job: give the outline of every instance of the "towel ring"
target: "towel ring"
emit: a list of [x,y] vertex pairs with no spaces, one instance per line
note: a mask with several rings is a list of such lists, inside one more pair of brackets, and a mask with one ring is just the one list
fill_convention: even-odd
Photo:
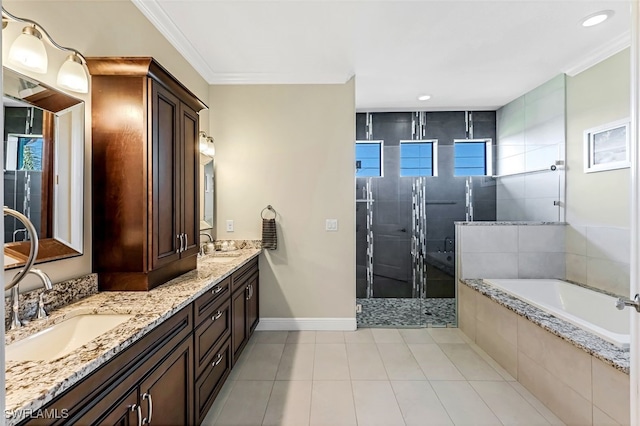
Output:
[[261,217],[262,219],[266,219],[266,217],[264,215],[265,211],[271,211],[274,215],[274,220],[276,216],[277,218],[277,214],[276,210],[270,205],[267,205],[261,212]]

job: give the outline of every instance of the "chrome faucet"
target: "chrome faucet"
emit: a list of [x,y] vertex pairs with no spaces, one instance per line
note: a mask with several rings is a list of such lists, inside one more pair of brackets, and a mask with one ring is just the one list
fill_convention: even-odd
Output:
[[[199,256],[203,256],[206,254],[205,251],[205,244],[201,243],[200,246]],[[211,235],[206,233],[200,233],[200,236],[205,236],[209,238],[209,242],[211,243],[215,242],[214,241]]]
[[36,275],[41,280],[45,290],[40,294],[38,308],[35,318],[43,318],[47,316],[44,310],[44,292],[48,291],[52,289],[52,284],[50,279],[44,272],[39,269],[32,269],[38,254],[39,239],[35,228],[27,216],[15,210],[9,208],[5,206],[3,210],[4,215],[9,215],[21,221],[25,226],[27,233],[30,237],[30,248],[29,255],[25,263],[24,268],[19,271],[9,283],[5,284],[5,290],[11,290],[11,303],[12,317],[10,329],[15,329],[21,327],[21,323],[19,319],[19,284],[24,277],[30,273]]
[[[33,319],[42,319],[47,317],[47,313],[44,309],[44,296],[46,291],[50,291],[53,287],[52,282],[48,275],[41,270],[36,268],[32,268],[26,273],[36,275],[41,281],[44,288],[44,291],[40,293],[38,300],[38,308],[36,314]],[[16,329],[22,326],[22,324],[19,318],[19,283],[11,288],[11,301],[10,301],[12,313],[12,318],[10,328],[12,330]]]
[[444,248],[443,252],[446,253],[447,253],[447,249],[448,243],[452,244],[452,241],[451,237],[446,236],[444,239],[443,248]]

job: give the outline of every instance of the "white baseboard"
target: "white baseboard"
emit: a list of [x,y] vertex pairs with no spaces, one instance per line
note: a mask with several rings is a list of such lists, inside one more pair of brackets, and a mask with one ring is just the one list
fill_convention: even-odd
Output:
[[292,331],[305,330],[328,331],[353,331],[357,329],[356,318],[261,318],[256,330],[262,331]]

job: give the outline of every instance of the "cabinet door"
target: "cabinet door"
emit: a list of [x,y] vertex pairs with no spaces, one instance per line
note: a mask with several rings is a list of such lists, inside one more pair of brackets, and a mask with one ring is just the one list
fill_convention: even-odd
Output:
[[137,399],[137,388],[129,393],[123,401],[106,414],[105,418],[100,423],[100,425],[111,426],[133,426],[139,424],[138,418],[141,416],[141,410],[138,410]]
[[191,338],[187,338],[179,345],[160,363],[150,373],[141,383],[139,387],[140,395],[140,404],[142,408],[143,419],[155,426],[169,426],[192,425],[194,420],[193,403],[193,343]]
[[255,276],[249,280],[249,284],[250,288],[249,293],[249,297],[247,309],[247,321],[248,335],[250,335],[258,324],[259,314],[258,294],[259,288],[259,278],[257,273]]
[[179,210],[180,184],[179,130],[180,100],[157,82],[151,80],[151,141],[149,154],[151,158],[152,214],[150,238],[152,251],[151,260],[151,269],[156,269],[179,258],[182,245]]
[[141,410],[138,409],[138,392],[137,388],[129,391],[120,401],[116,402],[116,398],[120,398],[122,394],[120,389],[117,387],[106,396],[101,397],[97,404],[90,408],[85,414],[78,418],[69,419],[70,422],[76,424],[97,424],[107,426],[130,426],[138,425],[142,418]]
[[182,159],[181,163],[183,167],[181,175],[181,197],[180,206],[182,210],[182,217],[181,230],[185,235],[185,250],[181,253],[181,257],[197,255],[199,247],[199,229],[200,224],[199,217],[199,154],[199,129],[198,114],[192,109],[184,104],[180,104],[180,123],[181,149]]
[[232,297],[232,337],[233,361],[234,365],[241,351],[244,347],[248,336],[247,330],[246,313],[248,294],[248,285],[246,285],[235,292]]

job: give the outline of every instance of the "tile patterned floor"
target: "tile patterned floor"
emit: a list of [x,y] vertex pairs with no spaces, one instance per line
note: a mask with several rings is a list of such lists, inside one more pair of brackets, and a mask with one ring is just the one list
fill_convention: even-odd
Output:
[[443,327],[456,325],[456,298],[429,298],[423,299],[401,298],[371,298],[367,299],[357,298],[356,303],[362,305],[362,312],[356,314],[358,327],[400,327],[407,326],[412,327],[427,326]]
[[307,426],[484,425],[563,425],[561,421],[484,352],[457,329],[447,328],[413,329],[374,329],[345,332],[255,332],[203,423],[207,426],[254,426],[267,425],[290,426]]

